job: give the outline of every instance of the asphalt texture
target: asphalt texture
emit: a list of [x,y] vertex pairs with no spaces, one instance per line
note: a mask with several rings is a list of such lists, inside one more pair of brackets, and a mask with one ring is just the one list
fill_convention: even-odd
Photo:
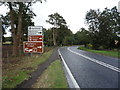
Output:
[[58,48],[55,48],[52,54],[48,60],[47,60],[43,63],[39,65],[37,70],[32,73],[31,76],[28,80],[23,81],[20,85],[19,85],[14,89],[27,88],[31,88],[32,85],[36,82],[38,78],[47,67],[54,61],[58,59]]
[[[120,84],[119,81],[120,81],[119,74],[117,71],[115,71],[103,66],[89,60],[88,60],[85,58],[69,51],[68,49],[68,47],[63,47],[59,49],[64,59],[72,73],[77,82],[81,89],[82,88],[119,88]],[[106,63],[111,65],[117,67],[119,66],[118,61],[120,61],[120,59],[116,58],[114,58],[98,54],[88,52],[80,50],[77,49],[77,46],[71,46],[73,47],[69,47],[71,51],[72,50],[73,51],[89,57],[92,58],[93,58]]]

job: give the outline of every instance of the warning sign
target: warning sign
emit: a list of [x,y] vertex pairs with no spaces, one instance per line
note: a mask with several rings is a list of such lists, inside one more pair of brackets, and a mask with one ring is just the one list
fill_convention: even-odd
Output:
[[43,53],[43,42],[24,42],[23,44],[24,48],[24,52],[28,53],[27,52],[39,53]]

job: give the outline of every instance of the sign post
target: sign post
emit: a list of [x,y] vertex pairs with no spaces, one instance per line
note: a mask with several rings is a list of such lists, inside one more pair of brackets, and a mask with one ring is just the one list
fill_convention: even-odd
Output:
[[42,26],[29,26],[28,29],[28,41],[24,42],[23,43],[24,52],[27,53],[43,53],[44,44],[43,43],[43,37]]

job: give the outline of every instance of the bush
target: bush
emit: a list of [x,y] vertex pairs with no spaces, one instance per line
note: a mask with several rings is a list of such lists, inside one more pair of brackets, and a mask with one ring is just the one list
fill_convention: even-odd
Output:
[[91,44],[87,44],[87,48],[92,49],[93,47],[93,45]]
[[99,47],[100,50],[104,50],[104,47],[102,46]]

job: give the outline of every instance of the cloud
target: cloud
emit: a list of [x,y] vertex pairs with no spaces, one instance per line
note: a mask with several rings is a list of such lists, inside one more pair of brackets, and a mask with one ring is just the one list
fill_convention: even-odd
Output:
[[[35,3],[31,8],[35,13],[38,16],[33,19],[33,20],[37,26],[39,25],[45,27],[45,28],[49,28],[52,27],[50,24],[46,23],[46,20],[48,20],[48,15],[52,14],[56,12],[57,12],[61,15],[62,15],[65,20],[66,20],[67,24],[72,31],[74,33],[75,33],[82,27],[88,28],[87,27],[85,23],[85,18],[86,12],[90,10],[91,9],[98,9],[98,7],[101,11],[102,10],[107,7],[110,8],[111,8],[118,5],[119,0],[47,0],[47,2],[43,2],[42,4],[39,2]],[[6,11],[8,11],[6,7],[4,6],[0,6],[0,14],[1,14],[5,15]]]
[[47,2],[39,3],[34,4],[32,8],[34,9],[34,11],[37,15],[34,20],[36,25],[42,25],[46,28],[48,28],[52,26],[50,25],[49,25],[44,21],[48,19],[48,15],[52,14],[56,12],[57,12],[61,15],[63,16],[63,17],[66,21],[69,27],[74,33],[78,31],[81,27],[87,27],[84,22],[85,22],[85,18],[86,12],[90,10],[91,9],[98,9],[98,7],[101,11],[102,10],[107,7],[110,8],[111,8],[118,5],[119,0],[81,0],[83,1],[79,0],[47,0]]

